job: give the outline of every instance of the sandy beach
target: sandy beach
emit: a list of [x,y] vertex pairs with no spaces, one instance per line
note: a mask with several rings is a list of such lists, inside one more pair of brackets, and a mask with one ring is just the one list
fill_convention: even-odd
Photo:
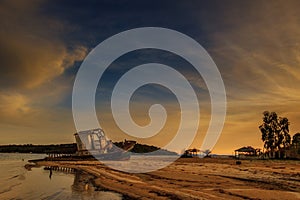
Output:
[[37,165],[44,166],[54,166],[78,169],[82,170],[96,177],[94,181],[96,185],[106,190],[118,192],[131,199],[277,199],[283,200],[300,199],[300,161],[255,160],[242,160],[240,165],[236,165],[236,160],[232,159],[222,159],[208,158],[204,159],[194,158],[181,158],[167,167],[153,172],[140,174],[134,174],[117,171],[109,168],[97,161],[58,161],[46,161],[38,162]]

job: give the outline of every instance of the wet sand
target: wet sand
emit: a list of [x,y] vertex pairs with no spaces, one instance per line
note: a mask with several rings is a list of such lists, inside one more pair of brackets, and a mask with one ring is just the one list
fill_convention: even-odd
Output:
[[236,165],[236,160],[232,159],[220,159],[208,158],[204,159],[194,158],[182,158],[167,167],[154,172],[139,174],[133,174],[121,172],[111,169],[96,161],[78,161],[80,162],[64,161],[55,162],[43,161],[36,164],[46,166],[56,166],[73,168],[83,170],[95,176],[95,184],[102,188],[120,193],[131,199],[276,199],[285,200],[300,199],[300,161],[254,160],[242,160],[240,165]]

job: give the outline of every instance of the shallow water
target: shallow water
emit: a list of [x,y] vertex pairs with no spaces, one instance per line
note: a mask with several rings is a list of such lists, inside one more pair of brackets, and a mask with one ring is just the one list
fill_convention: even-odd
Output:
[[28,160],[42,158],[46,155],[36,154],[4,154],[0,153],[0,200],[25,199],[98,199],[108,199],[117,200],[122,199],[122,195],[116,193],[105,191],[101,191],[101,188],[94,187],[93,181],[94,177],[81,171],[77,171],[69,169],[57,169],[45,170],[44,167],[37,168],[33,168],[29,171],[24,168],[24,166]]

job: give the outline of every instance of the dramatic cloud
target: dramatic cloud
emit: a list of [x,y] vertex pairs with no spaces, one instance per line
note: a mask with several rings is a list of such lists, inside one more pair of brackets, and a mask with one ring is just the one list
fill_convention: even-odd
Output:
[[44,1],[28,1],[26,4],[21,1],[1,1],[0,19],[2,28],[0,32],[0,41],[1,49],[0,53],[1,65],[0,72],[2,77],[0,81],[2,88],[16,87],[25,88],[33,88],[51,80],[56,77],[62,75],[65,69],[73,65],[75,61],[82,60],[87,53],[87,49],[81,46],[68,47],[66,43],[60,38],[62,32],[65,31],[63,24],[50,18],[45,17],[39,13],[39,7]]
[[[67,31],[64,24],[40,13],[40,8],[45,1],[28,1],[6,0],[0,2],[0,22],[2,27],[0,31],[0,57],[1,63],[0,72],[1,76],[0,81],[0,124],[9,124],[21,132],[23,127],[34,126],[38,129],[41,129],[40,125],[50,129],[48,126],[51,119],[61,117],[66,110],[58,107],[58,105],[65,97],[70,95],[72,84],[72,79],[68,77],[63,78],[64,73],[68,68],[72,67],[76,61],[81,61],[87,53],[87,48],[78,44],[70,45],[62,39],[62,33]],[[8,131],[12,128],[7,128],[2,130],[3,133]],[[30,132],[41,132],[36,130]],[[27,134],[23,132],[22,135]]]
[[[299,59],[300,45],[300,17],[298,13],[300,6],[299,1],[276,1],[271,4],[264,2],[250,1],[252,2],[239,3],[239,6],[226,7],[219,10],[218,20],[213,18],[209,18],[211,24],[207,24],[206,28],[212,32],[213,45],[209,50],[217,63],[223,75],[228,95],[228,116],[226,125],[224,129],[223,134],[215,150],[219,151],[227,149],[234,149],[232,144],[228,138],[239,138],[239,143],[233,146],[237,147],[249,144],[250,140],[252,145],[261,146],[260,135],[259,131],[257,127],[261,122],[261,113],[265,110],[277,111],[280,116],[288,117],[291,122],[291,135],[300,130],[299,122],[300,114],[294,111],[299,109],[300,93],[300,64]],[[220,31],[215,30],[221,23],[224,28]],[[218,24],[214,27],[213,22]]]
[[[8,133],[0,143],[29,142],[28,135],[35,137],[43,131],[43,137],[34,139],[38,142],[51,142],[72,141],[73,126],[71,108],[71,90],[78,64],[86,55],[88,51],[109,36],[131,28],[150,26],[166,27],[182,32],[194,38],[207,49],[219,68],[224,81],[228,97],[228,114],[224,130],[220,139],[214,150],[215,153],[230,153],[236,148],[247,145],[262,147],[258,126],[261,122],[261,113],[265,110],[277,111],[280,116],[288,117],[291,122],[291,133],[299,132],[300,80],[300,26],[300,1],[273,1],[272,3],[259,1],[227,1],[231,3],[200,2],[166,1],[159,3],[126,2],[127,6],[119,3],[91,1],[91,5],[85,1],[37,1],[5,0],[0,2],[0,20],[1,24],[0,37],[0,134]],[[210,104],[208,91],[202,79],[182,61],[176,60],[168,63],[186,76],[193,86],[200,101],[201,115],[201,123],[197,138],[191,147],[200,147],[210,119]],[[159,89],[145,92],[139,101],[151,105],[153,99],[166,104],[170,111],[166,126],[161,134],[144,142],[163,145],[171,139],[177,129],[179,112],[176,108],[176,104],[166,95],[160,99],[155,96]],[[147,54],[135,54],[130,58],[137,59],[137,64],[172,59],[169,54],[158,53],[161,57],[151,51]],[[132,105],[132,114],[137,123],[143,125],[148,123],[147,109],[136,101],[137,105]],[[107,108],[98,113],[100,121],[107,126],[107,133],[121,132],[115,125]],[[112,69],[105,80],[109,86],[129,64],[135,64],[125,59]],[[106,98],[107,88],[99,88],[97,97]],[[56,140],[52,139],[53,134],[63,137]],[[110,106],[103,104],[98,107]]]
[[1,104],[0,106],[1,114],[4,119],[4,117],[8,118],[12,116],[14,117],[18,116],[31,112],[31,109],[28,104],[28,99],[25,97],[19,94],[9,94],[3,95],[5,94],[0,94],[0,100]]

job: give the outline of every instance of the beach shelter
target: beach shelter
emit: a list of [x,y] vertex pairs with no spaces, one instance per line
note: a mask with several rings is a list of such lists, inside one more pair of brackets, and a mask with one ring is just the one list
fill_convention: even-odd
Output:
[[256,156],[257,152],[258,151],[254,148],[250,146],[246,146],[248,147],[243,147],[235,150],[235,157],[240,157],[241,155],[244,156]]

